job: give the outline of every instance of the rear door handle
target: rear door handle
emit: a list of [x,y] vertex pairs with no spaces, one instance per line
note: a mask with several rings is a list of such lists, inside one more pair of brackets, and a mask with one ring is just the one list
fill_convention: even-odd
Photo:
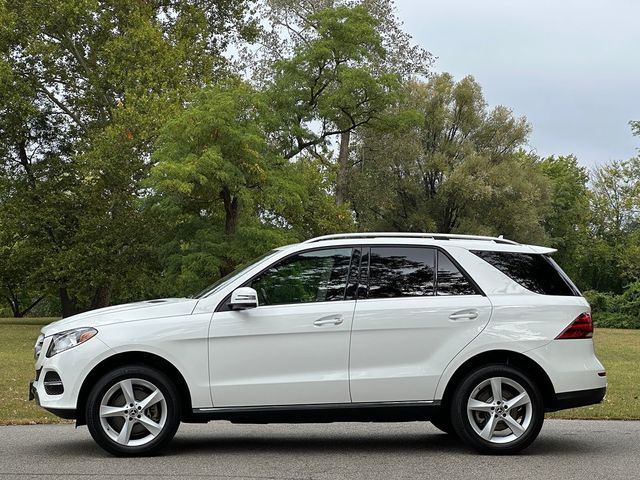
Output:
[[449,314],[449,319],[454,320],[472,320],[477,318],[478,316],[478,312],[474,310],[470,311],[466,311],[456,312],[450,315]]
[[333,325],[339,325],[343,323],[343,317],[341,316],[332,316],[328,317],[324,317],[314,321],[314,325],[316,326]]

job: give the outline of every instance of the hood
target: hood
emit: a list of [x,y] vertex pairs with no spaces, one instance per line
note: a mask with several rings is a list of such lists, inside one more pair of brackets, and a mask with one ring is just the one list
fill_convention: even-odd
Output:
[[42,333],[47,336],[67,330],[83,327],[93,327],[97,328],[102,325],[132,321],[166,317],[188,315],[192,313],[199,299],[181,298],[170,298],[131,303],[92,310],[57,321],[43,327]]

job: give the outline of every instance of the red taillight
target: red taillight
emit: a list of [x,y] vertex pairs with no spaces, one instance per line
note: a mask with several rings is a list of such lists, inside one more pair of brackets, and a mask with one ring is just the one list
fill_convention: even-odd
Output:
[[586,312],[579,315],[561,334],[556,337],[556,339],[569,339],[592,338],[593,334],[593,326],[591,314]]

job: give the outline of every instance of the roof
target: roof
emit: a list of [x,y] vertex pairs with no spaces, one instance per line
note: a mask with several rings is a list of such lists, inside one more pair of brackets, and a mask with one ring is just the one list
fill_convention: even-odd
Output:
[[335,245],[347,241],[350,245],[359,241],[365,244],[371,244],[381,240],[385,242],[395,241],[399,244],[413,244],[418,243],[422,244],[458,246],[470,250],[487,250],[538,253],[547,254],[557,251],[551,248],[533,245],[522,244],[502,237],[454,234],[426,233],[382,232],[366,232],[364,233],[343,233],[321,236],[309,239],[297,245],[309,245],[319,243]]
[[501,236],[498,237],[471,235],[432,233],[416,233],[394,232],[367,232],[365,233],[347,233],[326,235],[317,237],[307,240],[302,243],[314,243],[327,240],[358,239],[381,238],[422,238],[438,240],[474,240],[489,241],[502,244],[506,244],[519,245],[514,241],[505,239]]

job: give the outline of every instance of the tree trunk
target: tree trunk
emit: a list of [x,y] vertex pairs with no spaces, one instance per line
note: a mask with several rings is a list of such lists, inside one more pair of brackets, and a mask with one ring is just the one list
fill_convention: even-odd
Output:
[[350,137],[351,133],[349,130],[340,134],[340,145],[338,159],[338,173],[336,183],[336,190],[335,194],[336,198],[336,204],[341,205],[346,202],[347,189],[348,166]]
[[224,187],[220,194],[223,201],[225,213],[225,236],[232,236],[236,233],[239,214],[238,198],[232,194],[228,188]]
[[62,310],[62,314],[63,318],[65,318],[79,313],[79,310],[76,299],[70,296],[66,287],[59,288],[59,294]]
[[[239,215],[239,205],[237,196],[233,195],[227,187],[223,187],[220,196],[223,201],[225,213],[225,237],[230,238],[234,236],[237,230]],[[220,268],[221,275],[224,276],[232,272],[236,267],[236,263],[232,258],[226,257]]]
[[110,298],[112,290],[112,286],[109,284],[105,285],[101,285],[97,288],[92,300],[90,308],[95,309],[110,306]]
[[9,288],[9,294],[5,296],[9,302],[13,317],[18,318],[22,317],[22,315],[19,306],[19,302],[17,296],[13,293],[12,289]]

